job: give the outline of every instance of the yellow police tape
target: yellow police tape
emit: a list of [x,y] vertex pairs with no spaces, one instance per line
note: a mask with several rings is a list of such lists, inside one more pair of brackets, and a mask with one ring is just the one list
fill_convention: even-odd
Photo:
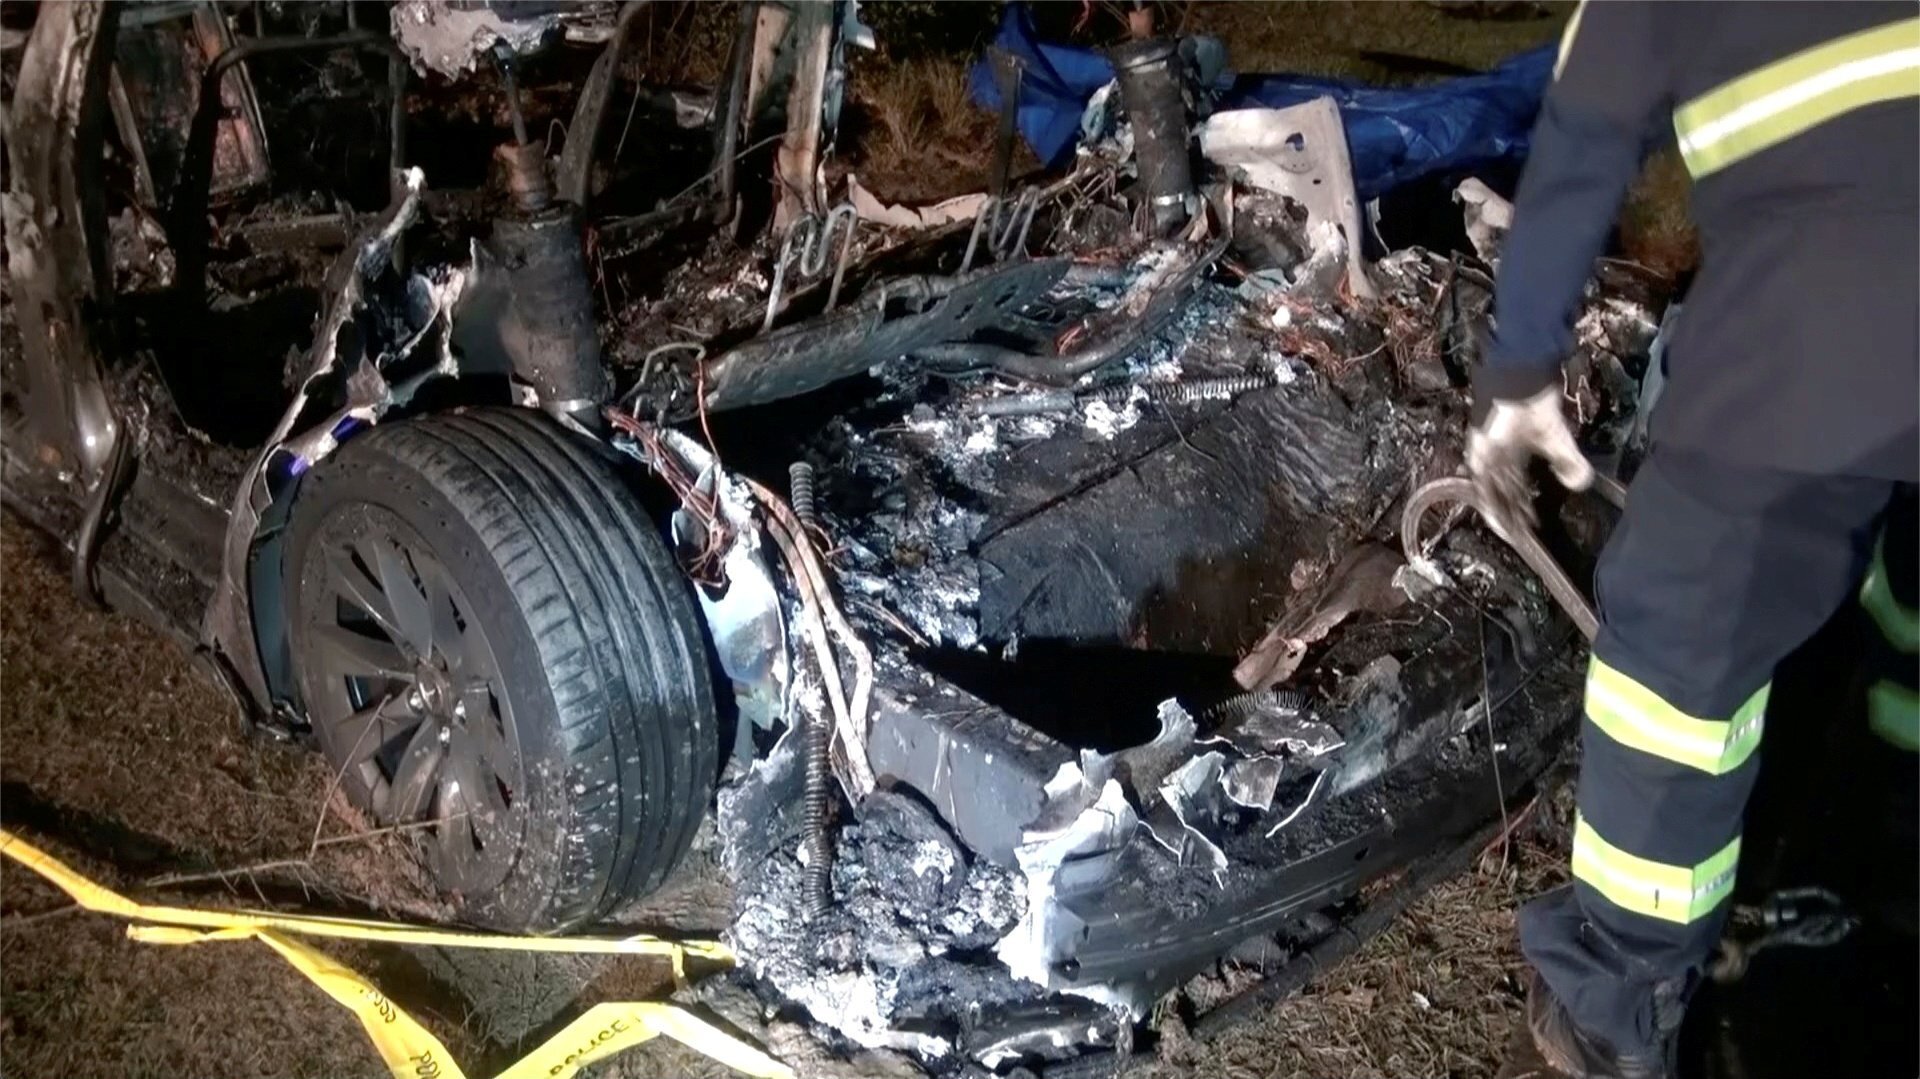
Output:
[[[128,926],[129,938],[149,943],[178,945],[252,938],[267,944],[322,990],[357,1016],[394,1079],[467,1079],[441,1042],[358,973],[288,935],[301,934],[390,943],[577,953],[659,955],[672,960],[676,982],[684,979],[684,957],[690,955],[730,964],[733,955],[722,943],[707,941],[674,942],[643,935],[614,938],[523,937],[423,928],[366,920],[242,911],[219,911],[139,903],[95,883],[13,833],[0,828],[0,852],[31,869],[68,894],[83,909],[145,923]],[[611,1001],[593,1006],[536,1049],[501,1072],[495,1079],[567,1079],[583,1067],[663,1034],[754,1079],[792,1079],[792,1070],[762,1051],[670,1004]]]

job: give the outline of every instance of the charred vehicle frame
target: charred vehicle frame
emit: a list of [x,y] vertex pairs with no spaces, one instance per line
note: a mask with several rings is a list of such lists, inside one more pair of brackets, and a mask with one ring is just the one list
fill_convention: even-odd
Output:
[[[703,859],[725,872],[741,981],[848,1052],[898,1053],[937,1073],[1067,1067],[1096,1049],[1127,1048],[1155,999],[1224,963],[1264,972],[1199,1020],[1203,1030],[1291,990],[1485,846],[1566,744],[1581,677],[1577,629],[1533,573],[1543,555],[1583,567],[1609,526],[1605,509],[1572,499],[1525,559],[1458,511],[1424,540],[1402,532],[1415,488],[1456,471],[1465,381],[1492,291],[1484,260],[1412,247],[1371,259],[1332,104],[1196,119],[1172,42],[1135,42],[1116,55],[1126,127],[1091,140],[1065,175],[1008,180],[1009,108],[991,190],[942,215],[824,194],[850,48],[869,36],[853,4],[742,4],[726,76],[705,96],[631,82],[625,48],[646,5],[402,1],[265,11],[211,4],[43,5],[20,60],[8,122],[7,275],[20,338],[6,350],[6,501],[71,546],[74,588],[183,635],[260,734],[317,744],[353,802],[379,822],[423,822],[418,853],[464,922],[553,932],[608,918]],[[1627,452],[1660,302],[1658,283],[1614,266],[1593,287],[1567,389],[1596,449]],[[677,135],[674,186],[610,158],[604,136],[624,106]],[[282,125],[321,114],[359,116],[349,135],[282,150]],[[556,110],[569,117],[557,156],[536,133]]]

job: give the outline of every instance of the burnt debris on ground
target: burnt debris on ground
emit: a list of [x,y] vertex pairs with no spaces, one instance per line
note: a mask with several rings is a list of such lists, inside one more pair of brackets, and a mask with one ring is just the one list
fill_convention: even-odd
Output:
[[[749,193],[734,174],[774,160],[765,117],[737,117],[737,89],[692,96],[621,79],[617,50],[521,59],[519,42],[624,33],[630,13],[492,25],[485,49],[450,5],[401,4],[399,57],[357,27],[306,88],[283,72],[231,87],[241,104],[124,135],[161,153],[134,159],[112,228],[117,328],[130,356],[109,385],[117,414],[136,418],[144,464],[98,554],[103,592],[145,591],[151,614],[189,629],[242,700],[286,703],[255,725],[290,739],[310,736],[289,692],[288,642],[251,576],[275,560],[302,478],[367,429],[462,405],[530,406],[605,451],[664,526],[700,614],[727,726],[713,818],[666,894],[712,901],[741,967],[691,995],[767,1036],[941,1076],[1055,1067],[1091,1054],[1143,1052],[1166,1033],[1170,993],[1224,1011],[1261,980],[1218,974],[1219,963],[1293,979],[1405,880],[1428,881],[1525,799],[1566,743],[1580,680],[1576,632],[1512,550],[1472,520],[1450,519],[1411,563],[1396,532],[1410,491],[1459,470],[1468,378],[1487,325],[1503,205],[1484,184],[1461,186],[1472,250],[1382,249],[1358,199],[1330,104],[1216,113],[1193,131],[1173,50],[1131,47],[1072,164],[934,213],[885,206],[841,175]],[[1565,390],[1587,446],[1615,469],[1632,466],[1644,428],[1640,395],[1666,284],[1627,265],[1608,265],[1584,305]],[[259,136],[332,107],[390,127],[370,142],[335,131],[260,168]],[[1545,539],[1566,565],[1589,563],[1609,520],[1572,496],[1549,515]],[[87,518],[59,482],[11,468],[9,500],[62,535]],[[575,83],[588,152],[549,163],[539,136]],[[236,375],[208,345],[233,333],[272,342],[273,364]],[[633,137],[670,164],[655,173],[589,160],[594,143]],[[563,1006],[565,995],[494,1023],[497,1040],[521,1037]],[[211,169],[210,206],[158,197],[193,169]],[[657,927],[667,916],[643,905],[613,920]],[[565,971],[571,994],[598,972]]]

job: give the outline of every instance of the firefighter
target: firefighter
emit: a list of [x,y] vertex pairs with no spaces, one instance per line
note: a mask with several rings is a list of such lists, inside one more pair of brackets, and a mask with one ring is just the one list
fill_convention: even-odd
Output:
[[1531,901],[1519,914],[1520,943],[1533,969],[1527,1024],[1546,1063],[1574,1077],[1670,1075],[1679,1020],[1726,920],[1774,666],[1855,596],[1900,657],[1895,676],[1875,688],[1875,730],[1914,746],[1914,582],[1876,562],[1876,550],[1912,556],[1913,532],[1881,537],[1888,508],[1920,473],[1920,340],[1920,140],[1920,21],[1913,3],[1649,4],[1593,1],[1572,16],[1540,115],[1499,270],[1495,327],[1477,380],[1467,468],[1501,517],[1531,521],[1528,463],[1540,456],[1563,485],[1581,489],[1593,478],[1562,412],[1559,364],[1571,347],[1571,317],[1645,151],[1673,138],[1693,180],[1691,205],[1704,256],[1667,356],[1668,383],[1653,416],[1652,445],[1596,573],[1601,625],[1586,684],[1571,885]]

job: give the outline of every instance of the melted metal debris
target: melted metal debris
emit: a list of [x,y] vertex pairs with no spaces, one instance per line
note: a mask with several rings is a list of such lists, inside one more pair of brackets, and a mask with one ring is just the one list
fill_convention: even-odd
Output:
[[[831,908],[811,921],[805,913],[803,853],[798,843],[796,740],[789,738],[720,795],[723,857],[736,882],[736,916],[729,937],[758,992],[771,1003],[796,1005],[844,1046],[903,1052],[938,1070],[1008,1060],[1004,1031],[976,1037],[982,1012],[1015,1009],[1027,1024],[1036,1006],[1066,1007],[1067,1020],[1040,1022],[1042,1041],[1113,1020],[1133,1022],[1147,1005],[1122,984],[1079,983],[1057,996],[1060,965],[1075,958],[1084,928],[1067,898],[1144,872],[1160,890],[1198,911],[1233,880],[1249,841],[1324,821],[1329,797],[1371,784],[1426,744],[1400,727],[1409,703],[1397,660],[1387,656],[1338,682],[1331,723],[1299,693],[1269,695],[1202,724],[1173,699],[1160,705],[1160,732],[1151,742],[1112,754],[1085,752],[1052,776],[1041,813],[1023,829],[1012,869],[974,858],[918,799],[881,790],[837,838]],[[876,368],[880,391],[857,416],[831,419],[820,433],[823,506],[841,550],[839,577],[857,612],[863,597],[896,614],[928,643],[977,648],[981,568],[971,551],[1002,488],[1007,461],[1033,441],[1113,441],[1160,409],[1154,385],[1254,371],[1281,383],[1323,378],[1377,431],[1365,467],[1389,486],[1444,454],[1463,400],[1444,369],[1428,387],[1413,381],[1416,367],[1440,369],[1448,332],[1434,323],[1462,271],[1454,261],[1418,250],[1395,254],[1375,269],[1384,296],[1376,303],[1345,304],[1301,271],[1244,295],[1217,283],[1202,283],[1161,328],[1124,357],[1049,395],[1049,409],[980,409],[980,403],[1042,394],[989,379],[937,382],[908,361]],[[1589,307],[1587,348],[1633,350],[1646,308],[1609,294]],[[1082,307],[1115,311],[1172,262],[1172,252],[1152,246],[1135,257],[1127,274],[1077,296]],[[1383,601],[1344,605],[1367,611],[1435,586],[1436,565],[1404,566],[1393,560],[1366,577]],[[1489,568],[1443,552],[1446,576],[1478,588]],[[818,689],[801,682],[793,706],[818,709]],[[1336,619],[1300,629],[1302,642],[1332,633]],[[1326,591],[1339,593],[1345,577],[1328,565]],[[1302,243],[1306,255],[1335,245]],[[1382,485],[1378,510],[1395,496]]]
[[560,16],[556,13],[511,18],[489,7],[457,7],[446,0],[401,0],[391,8],[393,36],[414,67],[423,74],[433,71],[452,79],[475,69],[497,44],[518,55],[535,51],[560,30]]
[[[1240,315],[1240,301],[1226,288],[1204,283],[1156,337],[1145,340],[1132,354],[1080,379],[1078,389],[1134,386],[1133,392],[1087,399],[1063,410],[1021,415],[982,415],[971,406],[978,401],[1014,397],[1026,391],[984,386],[946,398],[939,409],[925,402],[927,379],[909,364],[887,364],[877,372],[886,388],[881,400],[906,409],[900,422],[865,432],[839,418],[828,425],[827,440],[847,448],[842,486],[861,490],[871,505],[836,522],[835,535],[845,539],[847,560],[841,575],[844,587],[887,605],[930,642],[968,648],[978,645],[979,565],[969,553],[988,516],[950,493],[953,488],[990,493],[1000,489],[999,469],[1009,456],[1036,442],[1075,436],[1091,442],[1109,441],[1164,409],[1147,399],[1152,386],[1179,382],[1191,352],[1204,337]],[[1140,274],[1150,273],[1157,260],[1153,249],[1141,258]],[[1287,382],[1297,373],[1284,361],[1278,367]]]
[[[860,820],[845,827],[837,839],[833,878],[834,906],[811,921],[804,912],[802,850],[790,840],[775,847],[769,856],[738,866],[735,918],[727,939],[762,992],[805,1009],[814,1021],[858,1046],[906,1051],[928,1061],[950,1060],[958,1052],[962,1028],[971,1009],[1029,1001],[1035,995],[1002,968],[976,956],[1010,930],[1025,912],[1021,884],[1014,872],[970,857],[933,814],[911,796],[881,790],[863,802]],[[767,825],[726,807],[742,807],[737,798],[723,801],[721,827],[724,842]]]
[[[1101,759],[1085,759],[1079,764],[1065,764],[1046,786],[1047,801],[1039,816],[1027,829],[1015,856],[1024,877],[1026,909],[1018,925],[995,945],[995,953],[1015,976],[1038,985],[1047,985],[1056,964],[1070,957],[1079,923],[1057,901],[1064,869],[1071,863],[1074,874],[1096,878],[1110,872],[1134,837],[1140,819],[1116,779],[1111,778]],[[1106,986],[1090,985],[1073,990],[1096,1001],[1123,1004]]]

